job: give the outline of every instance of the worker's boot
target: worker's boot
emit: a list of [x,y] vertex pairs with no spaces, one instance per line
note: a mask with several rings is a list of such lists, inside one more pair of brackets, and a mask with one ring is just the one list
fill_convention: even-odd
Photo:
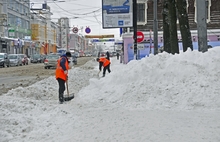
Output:
[[62,104],[63,104],[64,100],[63,93],[62,93],[60,94],[59,95],[59,103]]

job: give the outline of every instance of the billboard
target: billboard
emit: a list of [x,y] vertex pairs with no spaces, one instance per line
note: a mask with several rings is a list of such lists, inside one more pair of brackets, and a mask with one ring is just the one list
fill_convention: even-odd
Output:
[[132,0],[102,0],[102,22],[103,28],[114,28],[129,27],[133,27],[133,17]]

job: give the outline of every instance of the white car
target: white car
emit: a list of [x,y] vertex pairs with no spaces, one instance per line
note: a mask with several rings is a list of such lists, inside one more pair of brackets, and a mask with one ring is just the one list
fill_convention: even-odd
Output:
[[8,57],[10,61],[10,66],[20,66],[18,65],[22,66],[22,58],[17,54],[9,54]]

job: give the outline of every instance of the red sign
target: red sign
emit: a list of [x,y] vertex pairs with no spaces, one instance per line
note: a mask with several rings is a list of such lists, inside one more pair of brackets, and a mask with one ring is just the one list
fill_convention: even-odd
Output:
[[137,42],[139,43],[143,41],[144,40],[144,36],[143,32],[139,31],[137,31]]
[[78,28],[76,27],[75,27],[72,29],[73,33],[77,33],[78,32]]

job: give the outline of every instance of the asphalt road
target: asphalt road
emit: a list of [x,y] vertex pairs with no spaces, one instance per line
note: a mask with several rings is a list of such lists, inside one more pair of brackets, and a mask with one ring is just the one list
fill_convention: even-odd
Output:
[[[24,86],[22,87],[28,86],[34,83],[50,76],[54,75],[55,71],[55,69],[44,69],[44,64],[42,63],[34,63],[36,64],[32,64],[21,66],[4,68],[0,68],[0,95],[1,95],[8,92],[8,90],[19,87],[20,86]],[[94,59],[94,57],[80,57],[79,59],[78,57],[78,61],[77,65],[74,65],[74,67],[78,67],[84,64],[88,61]]]

